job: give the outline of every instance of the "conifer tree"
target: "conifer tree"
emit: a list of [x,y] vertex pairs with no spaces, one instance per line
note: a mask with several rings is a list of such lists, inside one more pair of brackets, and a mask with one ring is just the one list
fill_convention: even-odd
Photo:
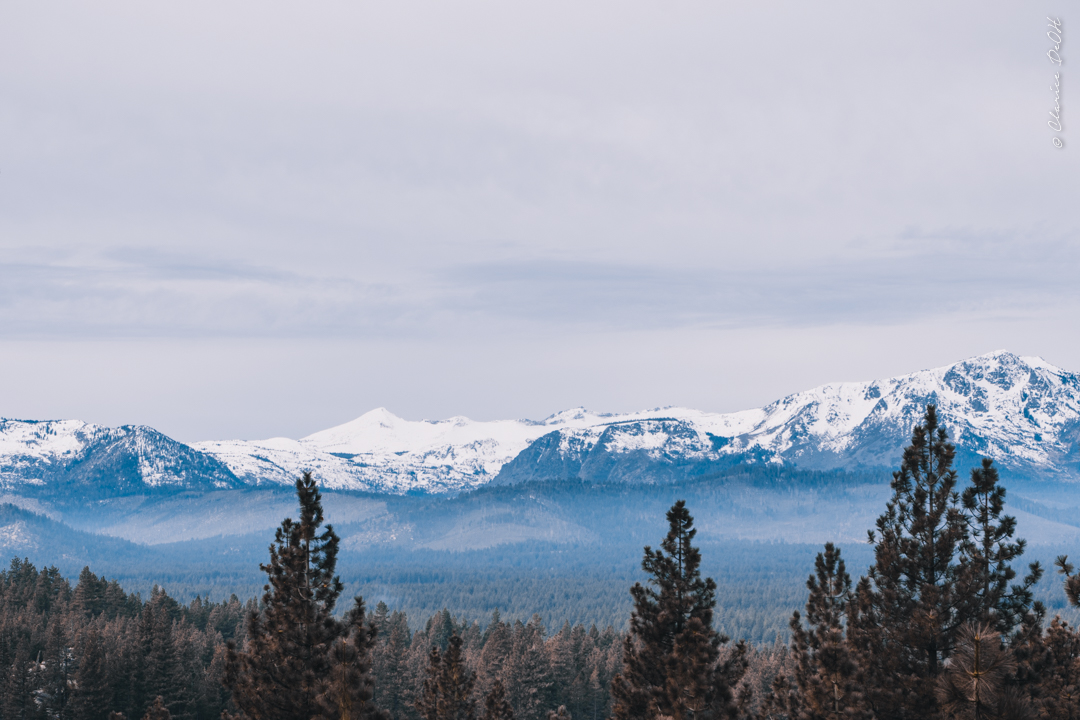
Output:
[[348,720],[353,717],[363,717],[362,709],[371,702],[373,694],[373,679],[370,659],[377,632],[376,626],[365,624],[363,601],[358,597],[346,620],[346,630],[331,644],[329,672],[321,679],[319,700],[322,707],[322,719],[327,720]]
[[92,624],[83,634],[78,645],[79,666],[75,676],[75,690],[71,703],[73,716],[87,720],[106,720],[110,711],[111,698],[105,653],[102,644],[101,634]]
[[[230,689],[238,714],[230,717],[240,720],[309,720],[323,715],[327,689],[323,680],[331,675],[336,662],[346,662],[350,654],[344,650],[337,660],[332,651],[337,640],[348,637],[353,628],[332,616],[334,607],[343,587],[335,573],[339,539],[330,524],[320,533],[324,520],[320,493],[310,473],[306,473],[295,483],[301,512],[298,523],[287,517],[281,524],[270,547],[270,564],[260,566],[270,579],[264,590],[262,611],[252,610],[248,618],[246,642],[241,650],[233,641],[228,646],[223,683]],[[348,705],[351,719],[374,717],[379,714],[364,695],[366,690],[346,701],[339,697],[336,702]],[[357,597],[353,618],[363,616],[362,601]],[[348,683],[349,688],[368,688],[368,681]],[[357,651],[367,653],[366,641],[353,646]]]
[[406,614],[395,611],[385,618],[384,626],[386,630],[380,630],[379,641],[373,654],[373,664],[375,675],[375,682],[373,702],[393,718],[397,718],[406,710],[412,694],[408,690],[404,676],[407,668],[407,656],[411,639]]
[[437,645],[432,645],[429,657],[429,663],[421,694],[413,705],[423,720],[475,720],[475,702],[472,697],[474,679],[471,672],[466,668],[463,653],[463,641],[459,635],[455,634],[449,638],[445,654],[441,653]]
[[745,668],[745,647],[741,645],[728,661],[718,664],[720,646],[728,640],[712,627],[716,585],[711,578],[702,579],[700,575],[700,552],[692,544],[696,531],[684,501],[679,500],[668,512],[669,532],[657,551],[646,545],[642,567],[650,576],[647,587],[637,583],[631,590],[634,606],[630,622],[630,632],[625,641],[623,672],[612,681],[613,715],[620,720],[670,717],[680,720],[684,718],[718,718],[735,715],[733,689]]
[[944,671],[937,680],[937,694],[940,705],[946,717],[962,720],[995,720],[999,718],[1012,718],[1021,714],[1020,699],[1009,692],[1008,683],[1016,669],[1016,663],[1010,650],[1004,647],[999,634],[988,625],[967,624],[961,631],[955,652],[948,660]]
[[1040,720],[1080,720],[1080,630],[1071,627],[1058,616],[1053,619],[1043,635],[1041,632],[1034,645],[1033,672],[1029,678],[1028,689]]
[[1069,603],[1075,607],[1080,607],[1080,574],[1074,575],[1074,566],[1068,562],[1068,556],[1062,555],[1055,560],[1055,564],[1058,569],[1057,572],[1065,576],[1065,590]]
[[769,705],[793,719],[802,720],[871,718],[865,703],[855,655],[845,636],[846,615],[851,593],[851,582],[839,549],[831,543],[826,543],[824,553],[817,554],[814,574],[807,581],[809,595],[806,605],[805,627],[800,612],[795,612],[790,623],[792,632],[791,649],[794,662],[795,687],[789,687],[786,677],[777,675]]
[[1016,574],[1010,563],[1024,553],[1026,542],[1022,539],[1012,542],[1016,524],[1016,518],[1002,515],[1007,490],[999,484],[998,472],[989,458],[983,458],[981,468],[972,469],[970,485],[962,492],[962,505],[967,515],[968,531],[960,546],[967,568],[964,591],[970,606],[964,613],[981,623],[988,623],[1002,634],[1008,634],[1020,623],[1032,605],[1033,599],[1031,588],[1041,579],[1042,569],[1038,562],[1030,564],[1030,573],[1025,577],[1022,585],[1009,587]]
[[927,718],[935,713],[934,683],[954,645],[960,628],[970,617],[970,605],[964,591],[972,585],[958,556],[967,536],[967,526],[960,507],[953,464],[955,449],[938,421],[935,407],[929,404],[922,424],[914,428],[911,444],[904,450],[902,464],[892,481],[893,496],[869,537],[875,549],[875,562],[858,586],[850,620],[850,633],[863,659],[871,705],[880,718]]
[[166,706],[163,697],[158,695],[143,717],[143,720],[172,720],[172,716]]
[[505,690],[501,680],[496,679],[489,693],[485,696],[484,705],[485,705],[482,720],[514,720],[514,716],[512,708],[506,698]]
[[542,720],[552,701],[553,684],[545,644],[546,630],[539,615],[534,614],[527,624],[515,623],[509,656],[503,663],[502,676],[510,702],[519,720]]

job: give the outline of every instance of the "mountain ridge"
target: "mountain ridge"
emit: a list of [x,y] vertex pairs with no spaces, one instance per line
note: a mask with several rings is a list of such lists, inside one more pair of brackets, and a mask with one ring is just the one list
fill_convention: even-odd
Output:
[[290,485],[303,471],[313,471],[325,488],[395,494],[439,494],[465,491],[491,483],[510,484],[537,479],[571,477],[594,482],[668,482],[707,475],[737,463],[765,463],[826,470],[895,467],[927,404],[934,403],[958,450],[958,468],[975,463],[984,455],[991,457],[1007,472],[1070,481],[1080,480],[1080,377],[1040,359],[997,350],[949,365],[881,380],[827,384],[787,396],[760,408],[720,414],[673,406],[631,413],[598,413],[579,408],[561,411],[541,420],[474,421],[460,416],[438,421],[407,421],[379,407],[354,420],[298,439],[204,441],[185,445],[144,426],[105,428],[75,421],[0,421],[0,487],[5,489],[89,491],[105,482],[109,493]]

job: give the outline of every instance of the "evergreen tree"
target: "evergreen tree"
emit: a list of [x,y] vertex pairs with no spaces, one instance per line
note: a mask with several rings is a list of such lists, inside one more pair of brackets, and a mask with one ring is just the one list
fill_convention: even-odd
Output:
[[570,713],[565,706],[559,706],[558,710],[548,711],[547,720],[573,720]]
[[1068,562],[1068,556],[1062,555],[1056,559],[1055,564],[1058,568],[1057,572],[1065,576],[1065,590],[1069,603],[1075,607],[1080,607],[1080,574],[1074,575],[1074,566]]
[[[347,637],[354,629],[332,615],[343,585],[335,573],[339,539],[329,524],[320,532],[324,520],[320,493],[310,473],[306,473],[295,483],[301,512],[299,523],[287,517],[278,529],[270,549],[270,563],[259,567],[268,574],[261,611],[252,611],[248,617],[246,642],[240,650],[233,641],[228,646],[223,683],[230,689],[238,714],[230,717],[240,720],[307,720],[322,715],[327,689],[322,681],[331,675],[336,663],[346,662],[349,654],[340,646],[337,660],[332,652],[336,641]],[[365,689],[348,700],[338,697],[337,702],[349,706],[355,719],[379,714],[364,696],[369,682],[351,682],[348,687]],[[353,646],[358,652],[367,652],[367,641]],[[354,616],[363,614],[362,603],[358,597]]]
[[142,720],[172,720],[172,716],[165,703],[163,697],[159,695],[148,709]]
[[845,623],[851,592],[851,582],[839,549],[831,543],[826,543],[824,553],[817,554],[814,574],[807,581],[809,595],[806,605],[805,627],[800,613],[795,612],[790,623],[795,686],[791,687],[784,675],[777,675],[768,705],[792,719],[807,720],[851,718],[871,718],[865,704],[855,656],[845,637]]
[[415,708],[423,720],[475,720],[475,702],[472,697],[474,678],[465,665],[463,651],[463,642],[460,636],[455,634],[449,638],[445,655],[441,653],[437,645],[432,645],[430,653],[427,673],[422,692],[415,702]]
[[[66,717],[66,712],[74,666],[67,630],[68,619],[55,612],[48,616],[43,613],[43,617],[49,617],[44,655],[42,655],[43,667],[41,675],[42,687],[38,694],[39,702],[46,714],[55,717]],[[34,610],[40,610],[43,606],[35,602]],[[45,575],[44,571],[39,578],[39,582]]]
[[1017,575],[1010,563],[1022,555],[1026,545],[1024,540],[1011,541],[1016,525],[1015,517],[1003,516],[1006,489],[998,483],[998,472],[989,458],[983,458],[981,468],[971,469],[971,484],[962,493],[962,504],[967,515],[968,532],[960,547],[969,570],[964,579],[967,585],[964,589],[970,605],[965,614],[983,623],[988,623],[1002,634],[1009,634],[1023,619],[1033,603],[1031,588],[1043,574],[1039,563],[1033,563],[1022,585],[1010,587],[1010,583]]
[[988,625],[968,624],[961,631],[956,650],[947,662],[944,672],[937,679],[937,697],[946,717],[962,720],[989,720],[1001,718],[1013,718],[1022,714],[1021,702],[1010,690],[1008,683],[1017,668],[1011,652],[1002,645],[1000,635]]
[[481,693],[487,694],[505,676],[503,665],[511,654],[512,640],[508,625],[502,621],[497,608],[493,613],[492,619],[485,631],[482,649],[480,653],[478,673],[478,685]]
[[1031,677],[1027,688],[1031,696],[1039,718],[1046,720],[1080,720],[1080,630],[1071,627],[1059,617],[1055,617],[1038,639],[1033,664],[1035,672]]
[[960,507],[953,464],[955,449],[938,421],[935,407],[929,404],[922,424],[914,428],[911,444],[904,450],[902,464],[892,481],[893,496],[869,537],[875,549],[875,562],[858,586],[850,620],[850,633],[862,659],[867,678],[868,699],[879,718],[927,718],[935,713],[934,683],[954,645],[960,628],[970,618],[971,604],[965,591],[972,587],[967,567],[959,562],[958,555],[967,538],[967,525]]
[[376,714],[370,705],[373,694],[373,680],[370,659],[377,632],[376,626],[365,624],[363,600],[357,597],[346,619],[347,631],[336,639],[331,646],[329,672],[321,681],[321,691],[319,699],[323,709],[322,717],[326,720],[347,720]]
[[82,720],[106,720],[110,712],[112,699],[109,684],[106,659],[101,636],[96,627],[91,626],[83,633],[78,646],[79,666],[75,676],[75,690],[71,702],[73,716]]
[[540,617],[534,614],[528,624],[515,623],[509,656],[504,661],[502,667],[504,684],[507,689],[509,700],[519,720],[542,720],[551,703],[553,686],[545,643],[546,630]]
[[733,689],[745,667],[745,647],[741,645],[727,662],[718,664],[720,646],[728,640],[712,628],[716,586],[712,578],[700,578],[700,552],[691,544],[696,532],[684,501],[679,500],[668,512],[669,532],[657,551],[646,545],[642,567],[650,576],[647,587],[637,583],[631,590],[634,606],[630,622],[630,632],[625,641],[623,672],[612,681],[613,715],[620,720],[670,717],[680,720],[687,717],[716,718],[734,715]]
[[408,698],[412,696],[406,683],[407,657],[411,640],[406,615],[396,610],[385,619],[385,632],[380,629],[379,641],[374,652],[374,662],[375,682],[373,702],[392,717],[398,718],[408,707]]
[[137,706],[144,707],[159,696],[163,697],[171,715],[180,715],[184,713],[188,693],[184,692],[184,676],[180,664],[174,637],[174,618],[181,616],[179,604],[160,588],[155,586],[152,591],[151,600],[144,605],[139,620],[139,633],[141,656],[137,680],[138,686]]
[[514,720],[514,716],[512,708],[506,698],[505,690],[501,680],[496,679],[491,690],[485,697],[484,703],[485,707],[481,720]]

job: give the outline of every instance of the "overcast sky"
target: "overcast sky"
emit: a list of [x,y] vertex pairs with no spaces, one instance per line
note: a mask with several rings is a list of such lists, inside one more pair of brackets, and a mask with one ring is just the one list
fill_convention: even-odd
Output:
[[[1079,2],[567,2],[411,2],[48,2],[10,0],[0,13],[0,417],[148,424],[183,440],[307,435],[381,406],[409,419],[541,417],[573,405],[618,412],[674,404],[716,411],[743,410],[825,382],[890,377],[1004,347],[1080,372],[1080,107],[1070,100],[1080,78]],[[1050,64],[1047,14],[1064,20],[1063,68]],[[1055,71],[1062,73],[1064,131],[1048,128]]]

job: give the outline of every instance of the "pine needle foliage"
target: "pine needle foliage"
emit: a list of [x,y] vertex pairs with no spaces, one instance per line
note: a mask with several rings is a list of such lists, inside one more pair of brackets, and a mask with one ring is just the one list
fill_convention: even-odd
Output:
[[152,705],[148,709],[142,720],[172,720],[172,716],[169,711],[164,701],[163,697],[159,695],[155,699]]
[[716,584],[713,579],[700,577],[700,552],[692,543],[696,531],[684,501],[680,500],[666,513],[670,530],[657,551],[646,545],[642,567],[650,577],[645,586],[637,582],[631,589],[634,606],[630,622],[630,632],[625,641],[623,671],[612,683],[614,717],[620,720],[668,717],[678,720],[726,717],[736,712],[733,688],[745,670],[745,647],[741,644],[726,662],[718,663],[721,645],[729,640],[713,629],[713,615],[716,599]]
[[227,716],[233,720],[309,720],[315,718],[355,719],[380,716],[370,703],[371,695],[370,669],[366,662],[374,632],[363,627],[364,605],[359,597],[345,622],[334,617],[333,610],[342,591],[341,579],[335,574],[339,540],[331,525],[325,525],[320,493],[310,473],[306,473],[295,482],[300,512],[298,522],[286,517],[269,548],[270,562],[259,567],[268,575],[260,610],[252,610],[247,619],[247,641],[242,649],[230,642],[226,655],[224,679],[238,713]]
[[475,680],[472,673],[466,668],[462,638],[455,634],[450,637],[445,654],[441,653],[437,645],[431,647],[427,672],[421,693],[414,705],[417,712],[423,720],[474,720],[476,716],[472,691]]
[[985,624],[969,624],[962,627],[954,654],[947,660],[944,672],[938,677],[936,690],[941,709],[945,716],[959,720],[990,720],[1016,714],[1016,709],[1008,707],[1020,701],[1008,694],[1008,683],[1016,670],[1016,663],[1010,650],[1003,646],[1000,634]]
[[1069,603],[1075,607],[1080,607],[1080,574],[1074,575],[1074,566],[1068,562],[1068,555],[1061,555],[1055,561],[1055,565],[1058,569],[1057,572],[1065,576],[1065,590]]
[[904,451],[901,467],[892,480],[893,495],[868,538],[875,549],[875,563],[856,588],[856,602],[852,605],[851,636],[867,664],[864,670],[870,674],[869,683],[874,689],[872,704],[880,718],[926,718],[935,712],[934,684],[966,618],[966,573],[959,560],[960,547],[967,537],[967,526],[956,490],[957,474],[952,466],[956,450],[938,422],[935,406],[929,404],[922,424],[914,428],[911,443]]
[[484,702],[484,711],[482,716],[482,720],[514,720],[514,714],[511,706],[507,700],[505,689],[501,680],[496,679],[490,691],[486,696]]
[[808,596],[805,619],[796,610],[790,622],[792,632],[791,649],[794,662],[794,687],[782,673],[777,675],[767,707],[793,720],[831,720],[871,718],[860,682],[857,658],[845,635],[845,627],[852,586],[840,549],[828,542],[815,561],[815,573],[807,579]]
[[998,472],[990,458],[983,458],[981,467],[971,470],[971,483],[963,492],[961,498],[968,525],[967,537],[961,542],[961,551],[968,569],[966,595],[971,606],[965,612],[979,622],[988,623],[1002,634],[1007,634],[1019,625],[1033,603],[1032,588],[1042,576],[1042,569],[1037,562],[1030,565],[1030,571],[1021,585],[1009,586],[1017,574],[1010,564],[1024,553],[1026,542],[1022,539],[1012,541],[1016,526],[1015,517],[1003,516],[1006,490],[999,482]]

